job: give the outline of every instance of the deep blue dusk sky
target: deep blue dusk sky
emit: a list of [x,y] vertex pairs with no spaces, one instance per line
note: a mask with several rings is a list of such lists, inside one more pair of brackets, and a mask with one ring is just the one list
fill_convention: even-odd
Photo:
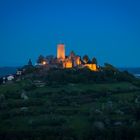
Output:
[[95,56],[98,60],[101,65],[105,62],[111,63],[116,66],[124,66],[128,67],[131,66],[133,67],[140,66],[140,0],[37,0],[0,0],[0,66],[17,66],[21,65],[26,64],[30,57],[34,62],[40,54],[47,55],[51,54],[56,55],[56,44],[61,41],[66,44],[66,49],[67,55],[72,49],[78,54],[82,56],[87,53],[90,57]]

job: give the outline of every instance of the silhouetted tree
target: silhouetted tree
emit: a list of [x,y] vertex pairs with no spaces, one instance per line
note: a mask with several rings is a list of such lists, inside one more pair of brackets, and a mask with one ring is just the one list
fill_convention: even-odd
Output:
[[96,64],[97,66],[97,59],[94,57],[92,60],[92,64]]
[[88,55],[84,55],[83,58],[84,63],[88,63],[89,61],[89,59]]
[[3,82],[3,78],[0,78],[0,84],[4,83]]
[[43,55],[40,55],[37,60],[37,63],[42,63],[44,60],[45,59]]
[[104,65],[104,70],[108,70],[114,72],[118,72],[119,70],[117,68],[110,64],[106,63]]
[[28,66],[33,66],[31,59],[29,59],[28,64]]

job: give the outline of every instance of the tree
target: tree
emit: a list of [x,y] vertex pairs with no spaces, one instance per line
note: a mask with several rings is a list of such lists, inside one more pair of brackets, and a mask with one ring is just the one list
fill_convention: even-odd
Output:
[[4,83],[3,82],[3,78],[0,78],[0,84]]
[[92,60],[92,64],[96,64],[97,66],[97,59],[94,57]]
[[84,55],[83,58],[84,63],[88,63],[89,61],[89,59],[88,55]]
[[104,69],[107,70],[115,72],[116,72],[120,71],[115,67],[112,65],[108,63],[105,63],[104,65]]
[[44,60],[45,59],[44,56],[40,55],[37,60],[37,63],[42,63]]
[[33,66],[31,59],[29,59],[28,64],[28,66]]

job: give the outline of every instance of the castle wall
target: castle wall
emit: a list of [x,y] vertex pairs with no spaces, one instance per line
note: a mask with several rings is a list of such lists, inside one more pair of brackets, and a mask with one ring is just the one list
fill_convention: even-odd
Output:
[[97,71],[97,65],[95,64],[85,64],[85,66],[89,68],[89,69],[93,71]]
[[67,61],[63,62],[63,68],[72,68],[73,67],[72,62],[71,60],[65,60]]

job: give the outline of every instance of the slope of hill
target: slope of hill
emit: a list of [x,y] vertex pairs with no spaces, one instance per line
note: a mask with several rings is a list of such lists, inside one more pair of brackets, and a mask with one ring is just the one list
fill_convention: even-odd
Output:
[[135,76],[135,77],[140,78],[140,68],[136,67],[138,68],[133,68],[129,67],[131,68],[119,68],[120,71],[127,71]]
[[110,65],[97,72],[93,72],[88,69],[52,69],[47,71],[43,68],[37,69],[32,67],[26,68],[23,76],[4,84],[0,85],[0,139],[5,140],[10,140],[8,139],[17,140],[81,140],[115,140],[125,140],[140,139],[140,79],[135,78],[134,76],[126,72],[120,72]]
[[[139,104],[140,88],[130,83],[126,82],[113,83],[95,84],[72,84],[70,83],[66,85],[47,85],[41,88],[33,86],[32,85],[30,80],[27,80],[0,86],[0,95],[1,99],[0,108],[1,109],[0,116],[0,139],[7,140],[11,139],[30,140],[32,139],[37,140],[80,140],[103,139],[105,138],[109,140],[117,139],[122,140],[130,138],[135,139],[139,139],[139,125],[140,117]],[[29,87],[27,91],[23,90],[23,87]]]

